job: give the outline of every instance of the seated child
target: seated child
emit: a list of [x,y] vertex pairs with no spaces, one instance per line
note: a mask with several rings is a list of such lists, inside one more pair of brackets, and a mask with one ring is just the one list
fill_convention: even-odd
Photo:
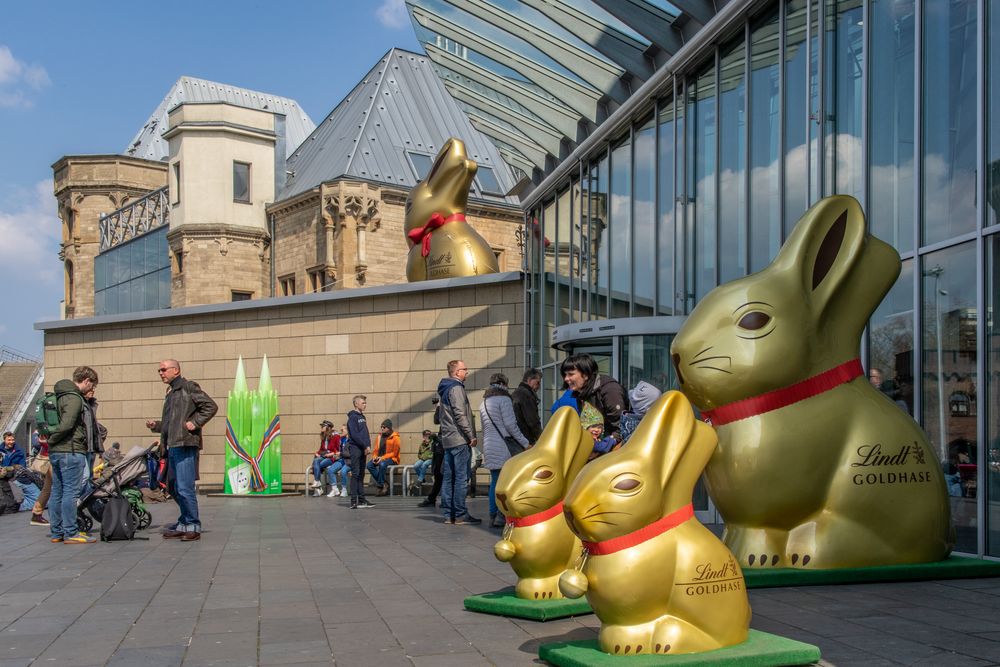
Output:
[[432,467],[433,461],[433,452],[436,444],[437,436],[432,433],[428,428],[423,431],[423,438],[418,451],[417,460],[414,465],[414,470],[416,474],[416,481],[412,483],[411,493],[420,489],[425,480],[426,473]]
[[621,414],[619,425],[621,436],[621,443],[625,444],[631,436],[641,420],[649,409],[660,397],[662,393],[658,388],[645,381],[640,381],[629,393],[629,398],[632,410]]
[[607,453],[620,446],[611,436],[603,437],[604,427],[604,419],[600,412],[593,406],[588,403],[584,403],[580,416],[583,427],[589,431],[594,440],[594,448],[587,460],[591,460],[599,456]]

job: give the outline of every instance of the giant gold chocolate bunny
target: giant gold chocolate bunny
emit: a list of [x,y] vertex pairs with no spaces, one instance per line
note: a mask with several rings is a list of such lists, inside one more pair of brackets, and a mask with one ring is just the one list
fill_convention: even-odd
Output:
[[863,212],[855,198],[834,195],[819,202],[805,213],[771,265],[760,272],[715,288],[698,304],[672,343],[672,355],[682,390],[717,429],[720,444],[706,470],[707,488],[726,524],[724,540],[744,567],[836,568],[939,561],[948,555],[955,540],[942,471],[924,433],[911,417],[868,383],[859,360],[860,336],[870,316],[900,273],[900,257],[892,247],[867,233]]
[[742,572],[730,550],[694,517],[692,498],[695,485],[716,446],[717,438],[710,426],[696,421],[692,407],[682,394],[673,390],[663,395],[650,409],[625,447],[594,460],[578,475],[565,499],[565,516],[573,531],[583,540],[582,570],[571,570],[562,576],[560,587],[569,598],[584,594],[601,622],[599,645],[604,652],[621,655],[694,653],[740,644],[747,638],[751,614]]
[[564,407],[553,415],[535,446],[511,458],[504,464],[496,486],[496,499],[507,520],[503,538],[494,548],[497,559],[510,563],[519,578],[515,590],[517,597],[530,600],[560,598],[559,577],[580,553],[580,543],[567,526],[562,513],[563,499],[570,484],[584,466],[593,447],[593,438],[582,427],[578,414],[570,407]]
[[472,276],[499,272],[498,262],[490,246],[464,219],[470,185],[477,170],[477,163],[467,158],[464,142],[451,137],[441,150],[427,176],[411,190],[405,206],[405,221],[404,228],[410,248],[407,261],[407,279],[411,282],[433,279]]

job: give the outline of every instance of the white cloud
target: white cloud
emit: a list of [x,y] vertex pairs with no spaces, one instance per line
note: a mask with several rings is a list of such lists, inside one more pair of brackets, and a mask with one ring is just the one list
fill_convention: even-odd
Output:
[[39,91],[52,83],[45,68],[39,65],[18,60],[7,46],[0,45],[0,107],[19,108],[29,108],[34,105],[29,93]]
[[50,180],[39,181],[31,190],[19,193],[20,202],[0,208],[0,255],[0,275],[4,284],[18,277],[42,281],[49,284],[60,283],[62,270],[57,255],[61,238],[61,223],[56,214],[56,203],[51,191],[52,185]]
[[409,17],[405,5],[405,0],[383,0],[382,4],[377,8],[375,14],[377,19],[383,26],[393,29],[400,29],[406,27],[409,22]]

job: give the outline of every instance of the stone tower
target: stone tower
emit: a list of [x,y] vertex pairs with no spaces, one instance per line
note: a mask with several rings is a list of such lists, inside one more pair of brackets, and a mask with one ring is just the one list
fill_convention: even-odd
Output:
[[169,182],[171,217],[168,238],[171,256],[171,308],[270,296],[270,240],[265,205],[274,200],[276,173],[284,177],[285,136],[284,115],[220,102],[205,103],[183,103],[170,110],[167,131],[162,135],[169,143]]

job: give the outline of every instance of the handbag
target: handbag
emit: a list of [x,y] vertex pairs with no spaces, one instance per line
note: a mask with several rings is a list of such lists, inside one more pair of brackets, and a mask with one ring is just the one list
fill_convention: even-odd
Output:
[[43,475],[44,475],[50,470],[50,460],[47,456],[37,455],[31,461],[29,465],[30,469]]
[[525,447],[515,438],[509,434],[505,435],[500,430],[495,423],[484,402],[484,408],[488,418],[495,429],[502,437],[508,449],[510,456],[514,456],[524,451]]

